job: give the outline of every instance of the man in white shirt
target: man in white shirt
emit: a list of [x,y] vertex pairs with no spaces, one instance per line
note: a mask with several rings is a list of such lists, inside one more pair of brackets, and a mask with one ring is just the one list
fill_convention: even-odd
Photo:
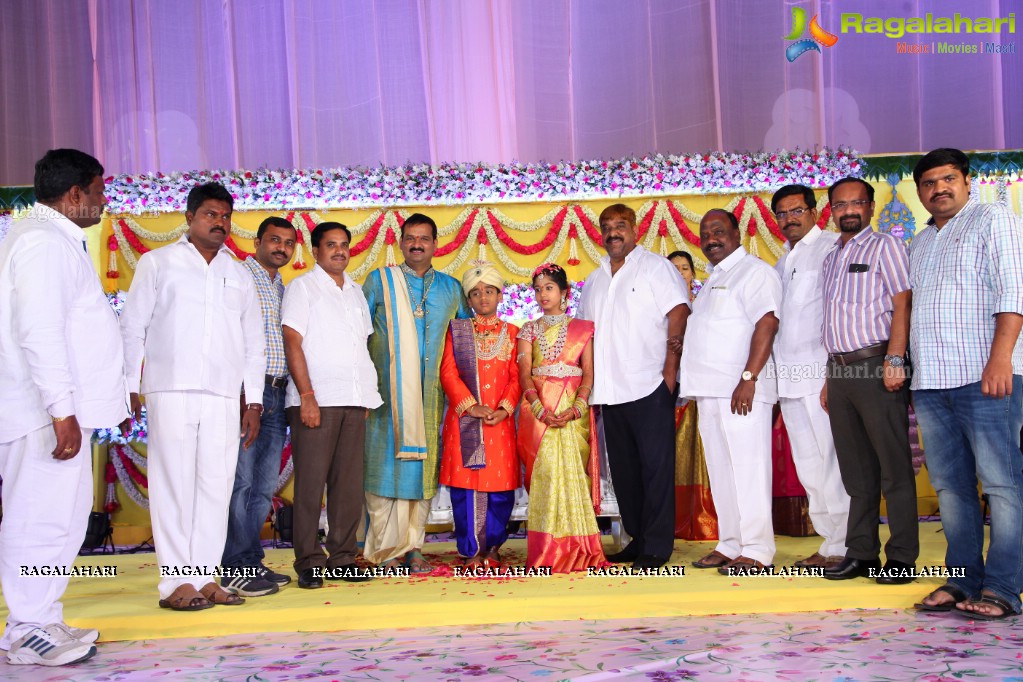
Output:
[[[368,411],[383,404],[377,386],[377,372],[369,355],[367,340],[374,330],[363,290],[345,271],[350,259],[351,234],[345,225],[334,222],[322,222],[312,231],[311,240],[316,264],[312,271],[294,280],[286,290],[282,312],[285,349],[292,380],[287,390],[286,407],[291,428],[295,468],[294,525],[295,568],[301,588],[320,588],[324,577],[355,582],[369,579],[354,561],[358,550],[356,534],[362,515],[365,429]],[[321,504],[325,485],[327,492],[327,519],[326,556],[320,546],[318,532]]]
[[674,541],[674,472],[675,454],[674,411],[679,361],[678,352],[669,352],[667,340],[683,336],[690,309],[685,281],[669,261],[637,245],[635,210],[621,203],[605,208],[599,217],[602,240],[607,255],[585,282],[578,317],[595,322],[594,357],[594,384],[590,402],[601,406],[610,470],[624,528],[633,540],[624,548],[606,558],[614,563],[632,561],[634,569],[662,567],[671,557]]
[[704,444],[711,489],[718,516],[719,540],[716,550],[692,564],[698,568],[716,568],[725,575],[759,572],[771,564],[775,550],[771,504],[771,410],[778,397],[771,350],[778,325],[777,311],[781,308],[782,287],[779,275],[765,262],[747,253],[741,245],[741,235],[736,217],[728,211],[716,209],[707,212],[700,224],[700,246],[711,265],[710,274],[694,304],[683,351],[680,395],[696,399],[699,411],[699,430]]
[[105,205],[103,168],[94,157],[71,148],[48,151],[35,166],[34,191],[38,204],[12,228],[0,247],[0,474],[4,517],[0,529],[0,583],[9,613],[0,646],[12,664],[62,665],[87,659],[95,654],[98,630],[71,628],[64,624],[61,599],[70,579],[64,575],[22,575],[21,568],[71,567],[84,539],[94,491],[89,440],[94,429],[112,427],[128,417],[127,396],[116,316],[105,298],[86,246],[83,228],[98,224]]
[[779,331],[775,340],[773,353],[777,371],[779,399],[798,477],[807,493],[810,517],[815,530],[823,538],[819,550],[812,555],[795,563],[799,567],[836,567],[846,555],[845,541],[850,499],[845,490],[839,467],[829,418],[820,401],[820,394],[825,382],[828,356],[823,344],[823,292],[822,273],[824,257],[837,246],[838,232],[826,232],[817,226],[818,215],[814,193],[809,187],[794,184],[782,187],[773,195],[771,205],[780,229],[787,239],[789,251],[777,262],[776,269],[782,280],[783,294]]
[[[245,601],[215,583],[227,535],[228,511],[238,454],[239,421],[245,448],[258,436],[266,362],[262,318],[251,275],[233,258],[224,243],[230,233],[233,198],[221,184],[210,183],[193,188],[187,199],[186,219],[189,229],[178,241],[147,253],[140,258],[121,317],[125,360],[133,410],[139,417],[139,392],[145,394],[148,410],[148,462],[150,510],[160,574],[160,607],[178,610],[201,610],[217,604],[234,605]],[[243,384],[245,400],[239,419],[239,398]]]

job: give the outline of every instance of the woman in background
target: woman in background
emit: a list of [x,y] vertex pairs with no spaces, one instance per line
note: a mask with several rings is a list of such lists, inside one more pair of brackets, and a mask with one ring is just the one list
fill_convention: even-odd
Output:
[[[685,400],[676,410],[676,447],[675,492],[676,499],[675,538],[694,541],[717,540],[717,519],[710,488],[703,447],[697,425],[698,416],[695,402]],[[686,283],[690,302],[694,299],[702,284],[695,276],[695,268],[692,256],[686,251],[677,251],[669,254],[668,259],[679,271]]]

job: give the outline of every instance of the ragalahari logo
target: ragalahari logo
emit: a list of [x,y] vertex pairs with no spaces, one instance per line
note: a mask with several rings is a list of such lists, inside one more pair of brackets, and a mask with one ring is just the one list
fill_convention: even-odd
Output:
[[[784,39],[790,41],[796,41],[787,46],[785,54],[788,61],[792,62],[802,55],[811,51],[822,52],[818,44],[829,48],[835,45],[839,37],[823,29],[819,24],[815,14],[807,27],[806,12],[802,7],[792,7],[792,28],[790,32]],[[805,38],[799,39],[807,29],[812,39]]]

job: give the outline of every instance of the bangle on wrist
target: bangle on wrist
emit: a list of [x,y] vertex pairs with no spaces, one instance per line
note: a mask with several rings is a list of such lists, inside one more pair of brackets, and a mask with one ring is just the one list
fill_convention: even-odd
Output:
[[258,403],[251,403],[246,405],[246,410],[256,410],[262,414],[263,409],[263,405]]
[[68,419],[74,415],[66,415],[68,416],[56,417],[52,417],[51,415],[51,419],[52,423],[57,423],[62,422]]
[[299,399],[304,398],[309,396],[313,396],[315,395],[314,391],[310,391],[305,393],[300,393],[299,397],[301,398]]

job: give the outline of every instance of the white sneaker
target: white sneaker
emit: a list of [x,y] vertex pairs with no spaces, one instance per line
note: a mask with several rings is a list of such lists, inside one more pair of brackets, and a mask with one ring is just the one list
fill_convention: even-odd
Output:
[[96,629],[86,628],[78,628],[70,626],[62,622],[54,624],[58,627],[72,638],[87,644],[91,644],[96,642],[100,636],[100,632]]
[[95,655],[97,650],[93,644],[82,642],[72,637],[63,629],[62,624],[52,624],[42,628],[36,628],[13,643],[7,655],[8,663],[16,665],[29,665],[60,666],[84,661]]

